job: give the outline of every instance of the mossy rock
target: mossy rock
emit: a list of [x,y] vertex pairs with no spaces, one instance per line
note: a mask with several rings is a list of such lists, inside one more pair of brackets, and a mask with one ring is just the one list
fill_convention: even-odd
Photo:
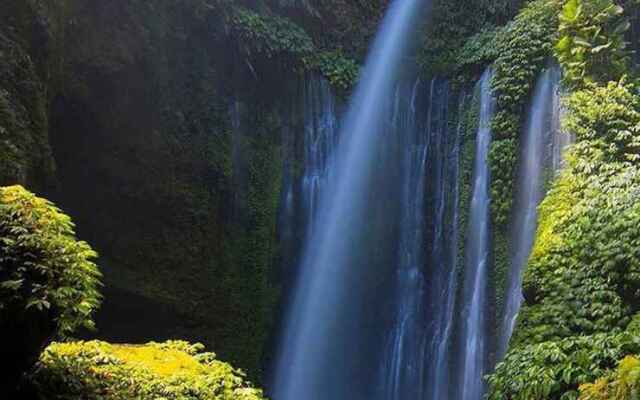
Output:
[[111,400],[140,399],[193,400],[256,400],[263,399],[262,391],[245,381],[244,374],[230,365],[216,359],[215,354],[203,352],[204,346],[180,341],[170,341],[163,343],[150,343],[143,345],[112,344],[98,341],[85,342],[55,343],[48,347],[41,357],[38,369],[31,379],[39,398],[44,399],[64,399],[73,398]]

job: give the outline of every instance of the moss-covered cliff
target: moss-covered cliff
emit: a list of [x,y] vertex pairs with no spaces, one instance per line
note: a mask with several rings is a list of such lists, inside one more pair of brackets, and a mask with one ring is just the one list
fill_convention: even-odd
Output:
[[[182,337],[215,346],[222,356],[259,377],[279,292],[276,221],[284,157],[296,157],[283,149],[283,131],[294,132],[300,128],[292,103],[300,91],[303,73],[312,69],[326,75],[338,90],[349,90],[357,76],[358,59],[363,56],[386,2],[371,1],[358,4],[343,1],[291,2],[181,0],[177,1],[102,1],[69,0],[58,2],[10,0],[0,11],[0,184],[22,183],[56,201],[73,216],[81,236],[96,245],[107,283],[107,299],[98,320],[99,336],[118,340]],[[142,312],[155,314],[154,321],[133,315]],[[326,29],[326,21],[333,21],[331,29]],[[131,302],[145,305],[130,307]]]

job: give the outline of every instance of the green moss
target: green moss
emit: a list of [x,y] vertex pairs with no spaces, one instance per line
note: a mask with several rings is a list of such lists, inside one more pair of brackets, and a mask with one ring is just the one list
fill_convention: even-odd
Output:
[[498,56],[494,65],[495,74],[492,85],[497,102],[497,108],[493,123],[494,140],[491,147],[489,159],[492,179],[491,185],[492,209],[492,216],[495,228],[502,231],[506,229],[512,207],[515,176],[517,168],[517,151],[520,133],[525,116],[524,111],[537,76],[551,53],[553,40],[557,27],[558,2],[553,0],[537,0],[528,4],[504,30],[502,38],[499,42]]
[[42,186],[50,182],[54,169],[48,139],[47,99],[45,90],[29,54],[19,43],[5,35],[0,29],[0,184],[13,184],[18,183]]
[[31,379],[38,392],[39,398],[54,399],[81,398],[86,399],[119,400],[157,398],[172,400],[254,400],[263,399],[262,392],[252,387],[244,378],[244,374],[225,363],[217,360],[213,353],[202,353],[203,346],[179,341],[141,345],[114,345],[103,342],[87,342],[61,343],[52,344],[41,356],[40,365]]
[[[460,95],[465,97],[462,102],[458,115],[459,128],[461,132],[458,181],[459,191],[458,214],[458,231],[461,237],[458,241],[457,262],[456,262],[458,278],[458,282],[464,282],[464,275],[466,264],[465,250],[468,238],[468,233],[469,215],[471,207],[471,203],[476,142],[479,125],[480,101],[480,94],[478,89],[465,96],[468,91],[464,89]],[[465,298],[461,294],[464,285],[458,285],[457,292],[458,290],[458,299]]]
[[253,374],[260,373],[264,354],[263,350],[273,323],[273,313],[279,294],[277,286],[271,279],[278,250],[276,230],[277,214],[281,189],[281,172],[282,160],[279,147],[275,146],[265,137],[257,137],[249,143],[247,210],[247,223],[243,226],[238,226],[239,230],[235,235],[234,258],[236,265],[225,277],[232,307],[234,316],[232,320],[226,321],[223,333],[225,354],[229,354],[230,358],[250,367]]

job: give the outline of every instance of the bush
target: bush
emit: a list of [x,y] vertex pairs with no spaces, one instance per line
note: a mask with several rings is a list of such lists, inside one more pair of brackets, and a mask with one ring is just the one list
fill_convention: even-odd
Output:
[[39,397],[43,399],[60,399],[79,398],[87,400],[99,399],[104,400],[155,399],[172,400],[263,400],[262,391],[254,388],[244,380],[244,374],[226,363],[216,360],[215,354],[202,352],[203,346],[198,344],[194,345],[180,341],[171,341],[164,343],[151,343],[144,345],[114,345],[102,342],[53,343],[43,354],[32,380]]
[[21,373],[36,362],[39,354],[55,336],[68,334],[80,327],[93,328],[92,314],[99,305],[100,296],[98,290],[100,274],[95,264],[91,260],[97,256],[87,243],[76,240],[72,220],[47,200],[37,197],[20,186],[0,188],[0,326],[4,335],[0,351],[3,360],[15,360],[14,373],[2,377],[1,386],[14,386]]
[[640,398],[640,360],[633,356],[626,356],[620,363],[616,371],[603,378],[599,379],[594,384],[585,384],[580,386],[580,400],[634,400]]
[[622,357],[640,350],[638,338],[626,333],[619,334],[601,334],[569,338],[558,341],[550,341],[523,347],[516,352],[510,352],[505,361],[497,366],[496,371],[489,379],[490,388],[488,400],[508,399],[513,400],[573,400],[577,398],[577,389],[581,383],[601,377]]

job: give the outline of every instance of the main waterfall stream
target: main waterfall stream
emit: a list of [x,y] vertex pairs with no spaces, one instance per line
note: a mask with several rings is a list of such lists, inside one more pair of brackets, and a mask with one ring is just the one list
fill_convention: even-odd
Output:
[[[316,207],[313,228],[306,238],[299,272],[281,336],[272,393],[276,400],[296,400],[364,398],[368,385],[367,373],[361,372],[372,360],[366,352],[374,350],[366,345],[376,342],[365,326],[370,320],[363,315],[373,286],[386,283],[364,274],[366,270],[382,260],[375,255],[375,249],[365,249],[365,243],[372,240],[383,241],[381,230],[370,229],[378,222],[375,218],[385,206],[371,200],[391,196],[376,176],[385,172],[379,169],[388,149],[381,145],[384,128],[388,122],[388,98],[393,95],[394,85],[398,78],[399,68],[410,47],[413,28],[424,4],[423,0],[396,0],[390,6],[370,53],[340,131],[340,140],[335,156],[335,178],[329,180],[329,187],[321,192]],[[395,181],[389,172],[389,182]]]

